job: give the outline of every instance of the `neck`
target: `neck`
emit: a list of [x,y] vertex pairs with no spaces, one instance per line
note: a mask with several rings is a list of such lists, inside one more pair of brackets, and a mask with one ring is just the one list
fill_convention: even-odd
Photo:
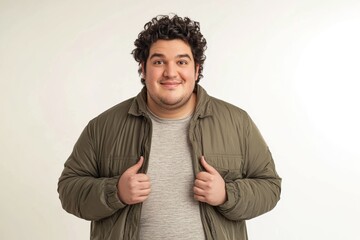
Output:
[[177,107],[170,107],[168,108],[160,106],[151,101],[148,100],[148,107],[151,112],[155,115],[161,118],[166,119],[181,119],[186,117],[192,114],[194,111],[196,104],[196,95],[197,94],[193,93],[188,101],[184,105]]

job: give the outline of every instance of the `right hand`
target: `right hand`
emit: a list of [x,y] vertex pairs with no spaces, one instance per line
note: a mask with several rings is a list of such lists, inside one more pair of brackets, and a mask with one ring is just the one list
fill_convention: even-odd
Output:
[[150,194],[151,188],[150,180],[147,175],[142,173],[138,173],[145,159],[141,156],[139,161],[134,165],[125,171],[121,176],[119,180],[117,188],[118,188],[118,196],[120,200],[127,205],[140,203],[146,200]]

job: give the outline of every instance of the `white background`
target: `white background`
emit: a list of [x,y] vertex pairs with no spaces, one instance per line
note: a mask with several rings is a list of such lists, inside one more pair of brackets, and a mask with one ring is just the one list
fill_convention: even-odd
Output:
[[182,16],[188,16],[200,22],[202,31],[208,42],[207,58],[204,68],[204,77],[200,83],[212,95],[230,102],[246,110],[259,127],[273,154],[279,174],[283,179],[282,197],[275,210],[247,222],[251,240],[338,239],[359,239],[360,194],[359,189],[360,160],[359,145],[360,127],[359,98],[360,64],[360,0],[305,0],[177,1],[111,1],[67,0],[60,1],[40,0],[0,0],[0,146],[1,150],[0,173],[0,239],[89,239],[90,223],[66,213],[61,207],[57,192],[57,181],[75,142],[88,121],[106,109],[136,94],[142,87],[137,71],[137,65],[130,53],[134,47],[133,43],[145,23],[158,14],[176,13]]

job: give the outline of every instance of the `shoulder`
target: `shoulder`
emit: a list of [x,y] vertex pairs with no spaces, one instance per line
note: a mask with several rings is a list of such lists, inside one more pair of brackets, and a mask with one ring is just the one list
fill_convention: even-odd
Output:
[[113,122],[117,122],[127,118],[129,113],[128,113],[131,106],[134,101],[135,97],[134,97],[117,104],[114,106],[106,110],[91,120],[90,119],[90,124],[101,125]]
[[209,101],[213,115],[215,116],[234,117],[244,120],[249,118],[249,116],[247,112],[243,109],[233,104],[217,98],[210,96],[209,97]]
[[235,105],[225,101],[212,96],[207,93],[206,90],[199,85],[197,85],[196,92],[197,92],[198,100],[198,106],[197,104],[198,109],[197,109],[201,116],[212,116],[222,118],[228,118],[234,116],[243,118],[247,118],[248,116],[247,112]]

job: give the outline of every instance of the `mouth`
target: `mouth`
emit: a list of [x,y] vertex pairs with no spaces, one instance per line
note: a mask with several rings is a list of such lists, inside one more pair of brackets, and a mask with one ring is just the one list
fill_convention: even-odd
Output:
[[182,83],[179,81],[164,81],[160,82],[161,85],[167,88],[174,88],[180,85]]

